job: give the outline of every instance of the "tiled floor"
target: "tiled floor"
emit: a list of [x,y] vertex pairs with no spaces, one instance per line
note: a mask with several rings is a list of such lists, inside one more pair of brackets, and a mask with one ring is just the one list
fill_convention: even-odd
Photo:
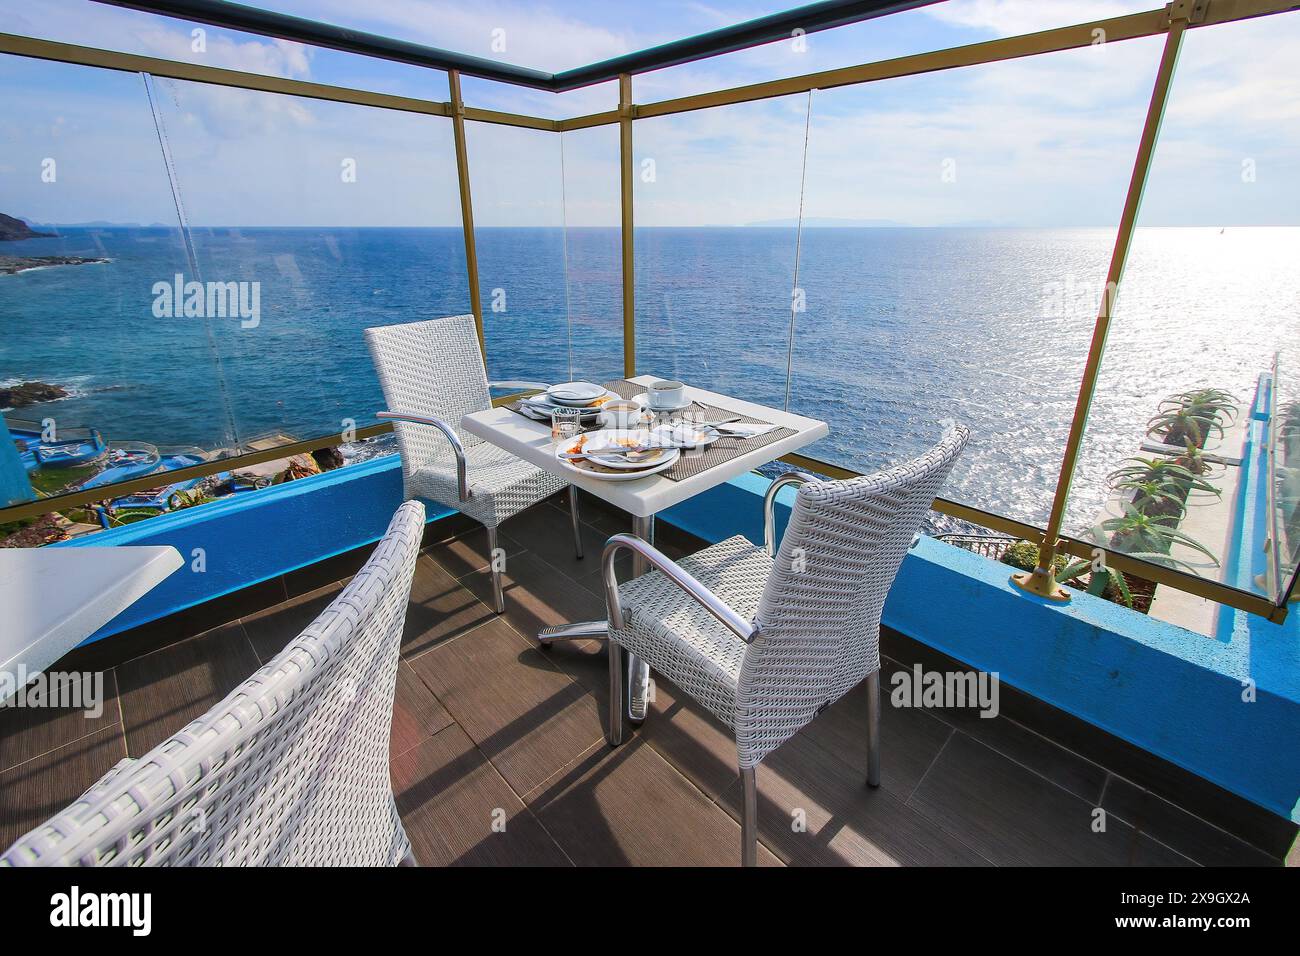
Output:
[[[603,647],[593,641],[541,650],[532,634],[546,624],[604,617],[595,575],[602,542],[626,522],[590,501],[584,512],[587,560],[577,561],[572,553],[563,499],[515,518],[501,529],[509,569],[504,617],[490,613],[485,534],[472,532],[432,545],[419,559],[403,644],[391,740],[392,777],[399,807],[418,859],[422,864],[734,864],[739,857],[738,792],[734,743],[725,730],[674,688],[660,682],[648,721],[618,750],[604,743],[605,668]],[[882,788],[865,789],[865,701],[859,687],[770,757],[759,770],[761,862],[769,865],[1271,864],[1270,856],[1004,717],[974,720],[966,713],[884,707]],[[296,599],[123,663],[105,672],[105,709],[97,719],[46,710],[0,710],[0,847],[58,810],[126,755],[138,756],[211,706],[300,631],[342,588],[337,581]],[[673,555],[686,544],[663,532],[658,544]]]

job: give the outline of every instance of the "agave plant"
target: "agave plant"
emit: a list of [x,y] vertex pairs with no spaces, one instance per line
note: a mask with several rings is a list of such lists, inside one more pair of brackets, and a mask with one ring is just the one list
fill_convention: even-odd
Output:
[[1154,515],[1166,515],[1181,519],[1185,511],[1185,492],[1180,484],[1172,480],[1149,480],[1127,479],[1115,483],[1113,487],[1117,490],[1134,491],[1133,506],[1144,513]]
[[[1186,451],[1175,458],[1176,463],[1196,475],[1204,475],[1210,471],[1211,466],[1202,449],[1194,446],[1187,446]],[[1215,493],[1218,494],[1218,489],[1214,488]]]
[[1125,504],[1125,516],[1103,520],[1098,527],[1101,532],[1109,533],[1111,546],[1133,557],[1171,566],[1179,565],[1194,571],[1188,563],[1171,556],[1169,552],[1174,544],[1181,544],[1209,558],[1217,568],[1220,562],[1207,547],[1176,528],[1176,520],[1170,516],[1145,514],[1133,506]]
[[1228,424],[1232,423],[1238,410],[1238,403],[1234,396],[1221,389],[1203,388],[1181,392],[1163,399],[1158,408],[1159,412],[1182,408],[1188,409],[1198,414],[1213,415]]
[[1085,591],[1096,596],[1103,596],[1109,585],[1118,595],[1122,603],[1129,608],[1133,608],[1133,597],[1127,581],[1122,573],[1108,566],[1094,569],[1092,560],[1081,559],[1067,566],[1058,574],[1058,580],[1071,581],[1090,571],[1092,573]]
[[1147,458],[1134,456],[1125,460],[1130,463],[1107,475],[1112,488],[1119,488],[1127,482],[1147,483],[1152,481],[1170,491],[1175,486],[1183,490],[1183,497],[1192,490],[1203,491],[1218,495],[1220,489],[1199,476],[1180,459],[1155,457]]
[[1148,435],[1160,437],[1167,444],[1201,448],[1213,435],[1223,436],[1225,425],[1233,422],[1238,407],[1234,396],[1220,389],[1203,388],[1183,392],[1167,397],[1160,402],[1156,414],[1148,423]]
[[1198,412],[1192,409],[1182,407],[1159,412],[1147,422],[1147,435],[1158,438],[1165,444],[1200,448],[1204,446],[1212,436],[1223,437],[1224,428],[1217,416]]

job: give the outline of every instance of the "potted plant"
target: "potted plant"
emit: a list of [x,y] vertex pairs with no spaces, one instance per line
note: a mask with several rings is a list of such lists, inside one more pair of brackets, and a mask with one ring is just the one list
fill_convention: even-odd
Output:
[[1125,516],[1103,520],[1099,526],[1099,532],[1108,533],[1111,547],[1133,557],[1171,566],[1181,565],[1190,570],[1194,570],[1191,565],[1170,555],[1173,544],[1181,544],[1209,558],[1217,568],[1220,562],[1207,547],[1176,528],[1176,520],[1169,516],[1145,514],[1131,505],[1125,505]]
[[1156,415],[1147,422],[1147,433],[1166,444],[1203,448],[1211,437],[1223,436],[1226,425],[1233,421],[1237,408],[1236,400],[1228,393],[1219,389],[1202,388],[1183,392],[1165,398],[1158,406]]

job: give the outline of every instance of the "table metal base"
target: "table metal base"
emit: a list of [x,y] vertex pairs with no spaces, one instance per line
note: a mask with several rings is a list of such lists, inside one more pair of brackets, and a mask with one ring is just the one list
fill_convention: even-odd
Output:
[[[648,711],[650,691],[650,668],[635,655],[628,652],[624,699],[627,703],[627,719],[636,725],[643,722]],[[537,637],[543,648],[562,640],[592,639],[607,640],[607,621],[601,620],[558,625],[545,628],[538,632]],[[633,517],[633,534],[652,544],[654,540],[654,517]],[[633,554],[633,577],[638,576],[649,571],[649,563],[638,554]]]

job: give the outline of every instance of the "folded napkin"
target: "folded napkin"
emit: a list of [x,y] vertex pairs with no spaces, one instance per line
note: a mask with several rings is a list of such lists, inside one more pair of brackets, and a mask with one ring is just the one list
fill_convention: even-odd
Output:
[[774,424],[764,423],[754,423],[735,422],[718,427],[726,434],[747,438],[760,436],[778,427]]
[[590,433],[586,437],[583,448],[586,453],[597,453],[607,451],[622,451],[629,447],[648,446],[662,443],[653,440],[650,432],[644,428],[634,430],[602,430]]

